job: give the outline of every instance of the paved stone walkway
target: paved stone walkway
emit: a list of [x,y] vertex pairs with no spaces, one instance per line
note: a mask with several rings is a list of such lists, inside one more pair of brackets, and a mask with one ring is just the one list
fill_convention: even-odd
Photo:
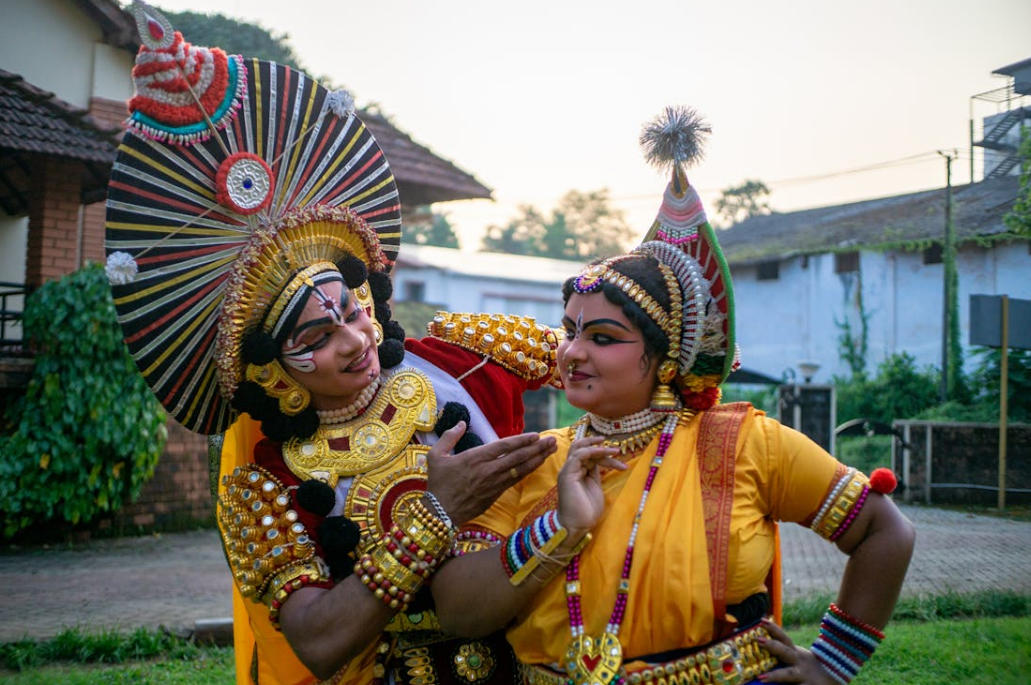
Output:
[[[215,531],[197,532],[95,541],[86,545],[0,550],[0,642],[51,637],[68,628],[132,630],[139,627],[156,628],[163,626],[177,632],[191,631],[197,622],[231,617],[231,578]],[[1031,522],[1020,522],[914,506],[903,506],[903,512],[917,525],[917,548],[902,594],[912,595],[997,589],[1031,593]],[[785,597],[788,602],[814,593],[834,593],[846,559],[836,548],[805,529],[790,524],[782,527]]]

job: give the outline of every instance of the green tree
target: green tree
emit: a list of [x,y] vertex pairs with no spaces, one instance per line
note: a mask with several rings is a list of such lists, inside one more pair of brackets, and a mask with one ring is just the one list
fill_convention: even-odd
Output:
[[247,57],[276,62],[302,71],[298,57],[288,42],[289,36],[284,33],[275,34],[260,26],[235,19],[219,13],[208,14],[189,11],[179,12],[162,11],[171,23],[174,29],[181,33],[186,41],[199,46],[217,46],[229,54],[239,54]]
[[404,235],[404,240],[412,244],[434,246],[458,249],[460,245],[459,239],[450,223],[446,214],[431,212],[428,207],[421,207],[406,219]]
[[1020,153],[1022,160],[1022,166],[1018,196],[1013,208],[1004,218],[1005,223],[1011,232],[1021,236],[1031,236],[1031,129],[1025,129],[1023,133]]
[[37,353],[32,376],[24,397],[10,407],[6,418],[14,433],[0,437],[0,535],[12,536],[31,524],[63,521],[73,525],[90,521],[95,516],[118,509],[125,500],[136,497],[153,472],[166,440],[166,414],[142,378],[125,346],[103,267],[92,264],[57,281],[47,282],[27,299],[23,317],[25,336]]
[[571,190],[560,199],[549,217],[530,205],[520,205],[519,214],[503,226],[490,225],[482,241],[482,249],[486,251],[582,261],[619,253],[625,250],[634,236],[621,210],[611,207],[608,189],[602,189],[597,191],[583,192]]
[[746,180],[741,185],[729,187],[723,190],[715,205],[717,213],[728,226],[754,216],[769,214],[771,210],[768,201],[770,191],[763,181],[755,180]]

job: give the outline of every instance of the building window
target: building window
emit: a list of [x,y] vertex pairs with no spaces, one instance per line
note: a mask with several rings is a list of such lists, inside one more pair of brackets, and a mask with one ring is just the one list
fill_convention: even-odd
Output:
[[835,273],[838,274],[859,272],[859,251],[847,252],[835,253]]
[[923,265],[941,264],[943,261],[943,249],[941,244],[936,244],[929,247],[923,251]]
[[757,265],[757,280],[761,281],[776,280],[779,278],[779,261],[773,260],[772,261],[762,262]]
[[404,289],[405,301],[417,302],[421,302],[425,301],[425,283],[417,281],[406,281],[404,284]]

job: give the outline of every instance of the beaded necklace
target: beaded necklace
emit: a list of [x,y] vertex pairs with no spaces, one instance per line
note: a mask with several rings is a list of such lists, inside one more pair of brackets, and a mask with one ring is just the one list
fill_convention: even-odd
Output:
[[586,415],[593,429],[603,435],[609,436],[617,434],[633,432],[650,427],[662,422],[664,414],[653,411],[649,406],[641,411],[612,420],[590,413]]
[[[566,577],[566,592],[571,638],[564,660],[565,669],[573,685],[625,685],[625,679],[619,674],[623,658],[619,632],[626,610],[630,585],[630,575],[635,547],[636,538],[650,490],[680,419],[680,411],[674,411],[666,414],[659,441],[634,518],[625,556],[615,603],[608,624],[600,637],[585,635],[580,593],[579,570],[580,554],[575,556],[567,568]],[[582,438],[586,431],[586,422],[577,427],[576,438]]]
[[348,421],[362,414],[367,408],[380,388],[381,382],[380,376],[376,376],[374,380],[360,392],[357,398],[350,404],[342,408],[330,410],[316,410],[321,425],[334,425]]

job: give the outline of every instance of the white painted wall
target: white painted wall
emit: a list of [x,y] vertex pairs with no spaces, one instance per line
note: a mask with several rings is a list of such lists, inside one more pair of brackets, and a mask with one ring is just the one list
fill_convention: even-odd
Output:
[[404,299],[407,283],[422,283],[425,291],[423,301],[441,305],[450,311],[501,313],[533,317],[541,323],[557,327],[562,316],[561,285],[568,277],[576,275],[582,267],[581,262],[524,257],[492,253],[472,253],[443,248],[402,245],[398,263],[392,274],[396,299]]
[[[780,263],[780,278],[772,281],[757,281],[755,267],[732,267],[737,317],[737,335],[744,367],[780,378],[789,367],[797,370],[799,361],[816,361],[821,367],[814,380],[827,383],[833,374],[848,375],[848,366],[840,359],[838,340],[842,330],[834,323],[849,318],[856,333],[860,327],[854,278],[834,273],[833,254],[810,256],[806,267],[803,258],[790,258]],[[869,252],[861,252],[862,307],[868,317],[868,343],[867,368],[873,374],[878,364],[893,353],[907,352],[916,358],[918,366],[941,366],[943,305],[942,264],[924,265],[922,252]],[[969,345],[969,296],[973,294],[1006,295],[1020,299],[1031,299],[1031,255],[1027,241],[984,247],[964,244],[957,253],[961,342],[966,352]],[[974,368],[968,360],[963,368],[968,371]]]
[[0,68],[19,75],[31,84],[52,92],[58,97],[85,109],[93,95],[126,101],[132,94],[131,71],[135,57],[128,51],[105,45],[100,27],[73,3],[66,0],[2,0],[0,11]]

